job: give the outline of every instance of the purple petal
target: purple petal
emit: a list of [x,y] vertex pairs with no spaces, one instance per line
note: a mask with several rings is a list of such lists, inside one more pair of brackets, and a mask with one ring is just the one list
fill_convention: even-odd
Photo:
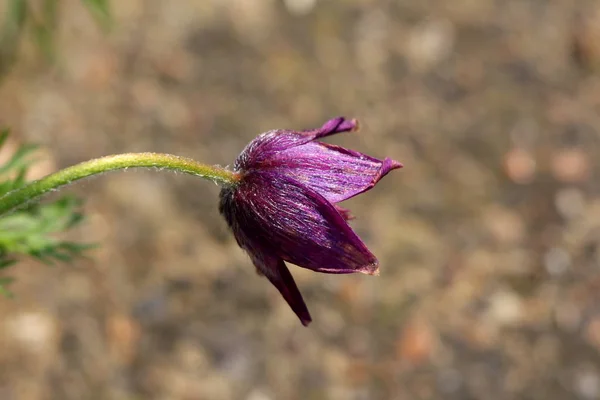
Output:
[[228,198],[225,205],[222,199],[221,207],[241,246],[251,253],[261,249],[272,249],[272,255],[302,267],[324,273],[347,273],[360,272],[373,275],[378,273],[378,261],[348,225],[343,217],[332,204],[319,194],[296,180],[278,173],[262,171],[252,171],[245,174],[240,184],[221,199]]
[[356,119],[348,120],[343,117],[337,117],[328,121],[319,129],[313,130],[304,131],[303,134],[307,135],[314,139],[323,137],[338,133],[358,130],[358,122]]
[[334,145],[317,142],[309,142],[304,145],[290,148],[272,155],[270,165],[270,169],[274,172],[287,175],[304,184],[317,192],[333,203],[340,202],[371,189],[382,178],[393,169],[401,168],[402,164],[388,158],[381,160],[350,150]]
[[237,171],[245,171],[258,168],[267,167],[270,165],[270,161],[273,155],[285,150],[291,148],[307,143],[311,140],[309,137],[301,135],[299,132],[288,130],[273,130],[261,134],[252,141],[246,147],[238,157],[235,162],[234,169]]
[[343,117],[339,117],[326,122],[321,128],[299,132],[291,130],[271,130],[260,135],[248,144],[237,159],[234,167],[236,171],[253,169],[258,168],[268,168],[272,160],[273,156],[280,152],[305,144],[317,138],[348,131],[355,130],[359,127],[356,120],[347,120]]
[[269,280],[279,291],[304,326],[308,326],[312,319],[299,290],[291,274],[282,259],[273,259],[273,263],[270,265],[262,267],[267,269],[262,271]]
[[259,275],[266,276],[269,280],[278,290],[298,317],[304,326],[308,325],[312,320],[309,312],[291,274],[282,259],[276,256],[269,243],[266,243],[263,237],[257,235],[257,231],[253,229],[252,222],[246,218],[248,210],[243,207],[245,205],[236,203],[236,189],[229,187],[223,189],[220,194],[220,210],[233,232],[237,242],[249,255]]

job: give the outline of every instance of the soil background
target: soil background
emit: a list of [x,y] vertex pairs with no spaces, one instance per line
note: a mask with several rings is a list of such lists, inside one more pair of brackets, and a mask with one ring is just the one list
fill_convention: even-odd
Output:
[[[305,329],[269,282],[256,274],[247,256],[238,248],[217,211],[218,187],[205,181],[167,172],[135,170],[105,175],[64,190],[84,197],[87,221],[69,237],[102,244],[85,259],[51,268],[28,260],[13,268],[15,300],[0,300],[0,400],[166,399],[331,400],[476,399],[599,399],[600,390],[600,3],[596,0],[280,0],[112,0],[113,28],[105,33],[78,0],[62,0],[59,9],[54,61],[48,61],[30,39],[22,41],[17,62],[0,83],[0,123],[12,127],[12,143],[35,142],[44,148],[33,178],[93,157],[122,152],[151,151],[185,155],[207,163],[230,165],[246,144],[259,133],[273,128],[310,129],[339,114],[360,119],[361,132],[336,136],[327,141],[379,157],[390,156],[406,166],[388,175],[375,189],[345,203],[357,217],[351,224],[381,261],[381,277],[327,275],[291,268],[314,319]],[[0,0],[0,13],[9,1]]]

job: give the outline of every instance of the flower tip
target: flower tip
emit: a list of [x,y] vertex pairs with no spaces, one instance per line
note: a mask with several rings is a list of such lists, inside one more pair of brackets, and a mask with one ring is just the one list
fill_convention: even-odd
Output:
[[308,317],[303,317],[300,319],[303,326],[308,327],[308,326],[312,321],[312,320],[309,315]]
[[372,263],[364,266],[360,268],[357,272],[373,276],[379,276],[380,274],[379,268],[379,264],[377,260],[376,260]]
[[356,119],[351,119],[349,122],[351,123],[353,127],[351,129],[352,132],[356,132],[360,130],[360,125],[358,120]]
[[401,163],[397,161],[393,160],[391,160],[391,168],[389,169],[399,169],[404,167],[405,166]]
[[403,164],[390,158],[385,158],[382,163],[382,166],[378,176],[374,182],[375,183],[385,176],[386,175],[391,171],[397,169],[403,168],[404,166]]
[[356,131],[358,128],[358,121],[355,119],[351,119],[349,120],[344,117],[337,117],[328,121],[320,128],[316,131],[315,138],[319,138],[323,137],[337,133],[352,131]]

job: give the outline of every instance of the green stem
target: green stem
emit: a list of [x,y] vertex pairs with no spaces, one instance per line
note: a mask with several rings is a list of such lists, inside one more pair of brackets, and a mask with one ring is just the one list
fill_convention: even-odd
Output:
[[233,184],[239,179],[237,174],[223,168],[199,163],[191,159],[167,154],[149,153],[128,153],[126,154],[113,155],[91,160],[66,168],[7,193],[0,198],[0,215],[7,213],[61,187],[83,178],[111,171],[132,168],[146,168],[151,167],[182,172],[207,179],[222,185]]

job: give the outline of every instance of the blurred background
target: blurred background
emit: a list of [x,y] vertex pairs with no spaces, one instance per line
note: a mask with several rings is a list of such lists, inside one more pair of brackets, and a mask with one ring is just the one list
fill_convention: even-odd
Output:
[[[218,186],[189,176],[138,170],[97,177],[64,190],[84,197],[87,220],[70,238],[103,245],[75,263],[51,268],[27,261],[12,269],[14,300],[0,299],[0,399],[178,399],[185,400],[366,399],[600,399],[600,167],[600,3],[596,0],[178,0],[112,0],[110,23],[100,20],[79,0],[58,1],[51,38],[25,29],[20,40],[3,41],[0,123],[13,129],[12,143],[34,142],[44,147],[32,179],[83,160],[112,153],[150,151],[171,153],[227,166],[256,134],[273,128],[310,129],[339,114],[360,119],[363,129],[357,134],[336,135],[331,142],[379,157],[390,156],[406,167],[387,176],[375,189],[345,203],[357,217],[352,226],[381,261],[381,276],[331,276],[291,267],[315,321],[305,329],[267,279],[257,276],[247,256],[238,248],[217,211]],[[44,0],[29,0],[30,25],[44,20]],[[3,21],[13,0],[0,0]]]

